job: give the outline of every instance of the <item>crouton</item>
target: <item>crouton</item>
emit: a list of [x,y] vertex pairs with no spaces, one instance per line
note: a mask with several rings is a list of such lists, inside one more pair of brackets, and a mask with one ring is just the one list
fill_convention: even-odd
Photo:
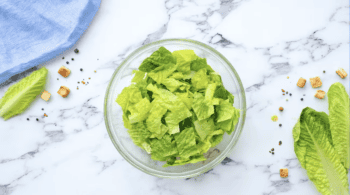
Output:
[[69,88],[65,87],[66,86],[61,86],[57,93],[63,97],[67,97],[70,92]]
[[45,92],[42,92],[41,98],[46,101],[48,101],[49,100],[51,95],[48,91],[43,91]]
[[346,71],[342,68],[339,68],[336,72],[341,78],[345,78],[347,75]]
[[288,177],[288,169],[286,168],[282,169],[280,169],[280,176],[283,177],[283,178]]
[[63,66],[62,65],[58,71],[58,73],[64,77],[68,77],[71,71],[67,68]]
[[310,78],[310,82],[313,88],[317,88],[322,86],[322,82],[320,78],[321,77],[313,77],[315,78]]
[[307,80],[301,77],[298,81],[297,84],[298,87],[303,88],[305,85],[306,81]]
[[315,93],[315,97],[319,99],[323,99],[324,98],[326,93],[325,92],[321,90],[317,90],[316,95]]

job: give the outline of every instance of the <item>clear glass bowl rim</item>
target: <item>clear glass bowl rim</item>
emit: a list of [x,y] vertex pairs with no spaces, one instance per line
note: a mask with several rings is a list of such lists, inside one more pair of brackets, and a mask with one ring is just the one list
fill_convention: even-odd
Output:
[[[197,176],[208,171],[212,169],[220,163],[231,153],[239,138],[242,132],[244,126],[246,115],[246,100],[244,88],[241,80],[238,74],[230,62],[220,53],[215,49],[208,45],[201,42],[189,39],[164,39],[152,42],[142,46],[135,50],[125,58],[121,64],[116,69],[113,74],[106,90],[104,102],[104,117],[106,128],[108,132],[110,138],[113,144],[118,151],[126,161],[136,168],[148,174],[159,177],[164,178],[178,178],[176,179],[185,178],[189,178]],[[240,88],[239,90],[242,97],[242,104],[243,108],[241,111],[242,122],[241,123],[236,130],[238,133],[237,139],[232,139],[225,150],[223,154],[218,156],[218,158],[207,164],[198,171],[198,169],[192,170],[187,172],[188,174],[171,173],[169,175],[157,173],[158,171],[154,172],[138,165],[134,162],[128,157],[124,153],[119,147],[115,140],[109,127],[107,115],[107,103],[110,92],[110,88],[114,79],[116,75],[128,60],[138,53],[146,48],[156,44],[157,44],[171,41],[188,42],[202,46],[219,56],[230,68],[234,74]]]

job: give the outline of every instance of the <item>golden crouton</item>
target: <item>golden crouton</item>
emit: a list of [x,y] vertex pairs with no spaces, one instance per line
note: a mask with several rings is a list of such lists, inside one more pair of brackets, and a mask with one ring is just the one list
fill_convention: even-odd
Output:
[[322,86],[322,82],[320,78],[321,77],[313,77],[315,78],[310,78],[310,82],[313,88],[317,88]]
[[305,85],[306,81],[307,80],[301,77],[298,81],[297,84],[298,87],[303,88]]
[[42,92],[41,98],[46,101],[48,101],[49,100],[51,95],[48,91],[43,91],[45,92]]
[[64,77],[68,77],[71,71],[67,68],[63,66],[62,65],[58,71],[58,73]]
[[286,168],[282,169],[280,169],[280,176],[283,177],[283,178],[288,177],[288,169]]
[[69,88],[65,87],[66,86],[61,86],[57,93],[63,97],[67,97],[70,92]]
[[339,68],[336,72],[341,78],[345,78],[347,75],[346,71],[342,68]]
[[323,99],[324,98],[326,93],[325,92],[321,90],[317,90],[317,94],[316,92],[315,97],[319,99]]

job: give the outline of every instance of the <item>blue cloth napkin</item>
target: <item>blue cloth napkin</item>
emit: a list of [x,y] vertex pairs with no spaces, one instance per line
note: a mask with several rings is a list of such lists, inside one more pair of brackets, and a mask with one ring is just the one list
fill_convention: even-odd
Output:
[[101,0],[0,0],[0,84],[7,80],[12,76],[22,72],[37,65],[41,64],[55,57],[73,46],[87,28],[92,20],[100,5]]

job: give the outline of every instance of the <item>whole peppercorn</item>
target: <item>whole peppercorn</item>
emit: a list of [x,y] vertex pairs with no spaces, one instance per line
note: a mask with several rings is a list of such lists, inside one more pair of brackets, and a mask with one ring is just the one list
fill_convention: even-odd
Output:
[[81,71],[83,71],[82,67],[80,70]]
[[283,144],[282,143],[282,141],[279,141],[279,145]]
[[292,93],[288,94],[291,96],[292,96]]
[[27,121],[29,121],[29,118],[27,118]]
[[282,124],[279,124],[280,127],[282,127]]
[[64,59],[64,57],[61,58]]
[[77,49],[74,50],[75,53],[79,53],[79,50]]
[[285,109],[282,107],[280,107],[279,110],[282,111]]
[[71,58],[72,61],[74,61],[74,58]]
[[67,64],[69,64],[68,60],[66,63]]
[[36,117],[36,121],[39,121],[38,117],[37,119]]
[[303,98],[301,98],[301,101],[303,101]]

